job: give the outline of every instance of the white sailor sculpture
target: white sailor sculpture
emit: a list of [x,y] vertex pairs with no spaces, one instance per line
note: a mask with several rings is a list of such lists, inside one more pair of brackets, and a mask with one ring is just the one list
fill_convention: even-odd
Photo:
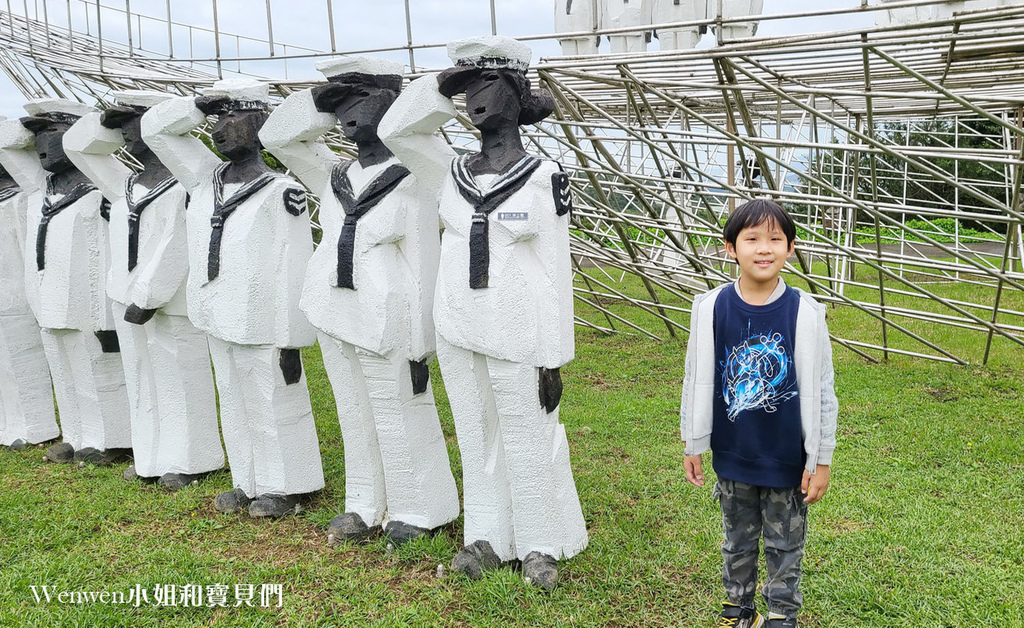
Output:
[[[141,116],[150,107],[171,97],[164,93],[135,91],[115,93],[115,107],[81,117],[64,136],[65,153],[110,201],[110,266],[106,281],[107,294],[113,301],[113,314],[120,344],[132,424],[133,466],[126,471],[126,478],[138,477],[175,491],[191,483],[200,475],[224,467],[224,457],[220,439],[213,380],[206,335],[191,324],[186,313],[185,282],[189,270],[185,222],[186,192],[141,139]],[[123,146],[143,169],[137,174],[112,155]]]
[[[486,37],[450,43],[447,51],[456,65],[439,76],[426,76],[412,83],[391,107],[379,126],[381,139],[437,198],[444,228],[434,307],[438,358],[453,413],[462,458],[466,546],[454,559],[453,568],[474,578],[505,561],[521,559],[524,577],[547,589],[557,582],[556,559],[574,556],[587,545],[588,538],[573,477],[564,427],[557,420],[562,387],[558,369],[574,357],[572,289],[568,231],[571,205],[567,178],[558,163],[530,156],[524,151],[518,125],[538,122],[553,111],[552,97],[544,90],[532,90],[525,74],[532,53],[526,45],[504,37]],[[481,152],[458,156],[434,131],[456,115],[451,96],[465,91],[468,117],[481,134]]]
[[[762,14],[764,0],[721,0],[721,16],[725,19],[748,16],[756,16]],[[752,37],[757,33],[758,21],[747,21],[745,22],[734,22],[722,25],[721,41],[727,41]],[[708,0],[708,18],[717,18],[719,6],[718,0]]]
[[[574,33],[591,31],[600,27],[600,13],[595,14],[595,8],[598,4],[593,0],[555,0],[555,32],[560,33]],[[599,54],[600,36],[593,34],[583,36],[560,37],[559,41],[563,55],[570,56]]]
[[[61,434],[56,421],[51,381],[42,345],[39,326],[29,307],[25,289],[24,255],[28,196],[4,168],[0,165],[0,444],[16,451],[57,438]],[[24,130],[17,121],[6,122],[14,127],[15,134]],[[5,123],[5,118],[0,117],[0,124]]]
[[[659,24],[703,20],[707,18],[708,0],[650,0],[652,7],[652,24]],[[668,28],[657,28],[655,33],[659,43],[659,49],[663,51],[676,50],[685,50],[695,48],[701,38],[701,26],[695,26]]]
[[[271,171],[262,160],[257,134],[268,113],[268,85],[240,78],[217,83],[199,98],[178,97],[155,105],[142,117],[142,138],[192,197],[186,214],[189,254],[189,275],[186,294],[189,319],[198,329],[207,333],[219,395],[223,435],[235,490],[218,494],[214,506],[221,512],[234,512],[248,507],[251,517],[281,516],[294,512],[300,496],[324,487],[320,453],[299,349],[315,342],[315,332],[298,308],[303,277],[313,246],[304,190],[291,178]],[[218,116],[210,134],[216,147],[229,161],[223,162],[190,132],[205,121],[205,113]]]
[[600,0],[603,7],[602,28],[608,29],[634,27],[635,31],[608,35],[611,50],[613,54],[645,52],[651,39],[652,10],[653,0]]
[[[346,57],[319,62],[316,67],[330,79],[327,85],[293,94],[273,112],[260,132],[261,142],[319,197],[323,238],[308,266],[300,306],[317,330],[326,370],[334,390],[345,453],[346,511],[330,523],[329,531],[337,540],[361,538],[382,525],[390,540],[402,544],[454,520],[459,515],[459,501],[426,367],[435,350],[432,308],[440,242],[436,200],[377,138],[377,124],[402,89],[402,65],[371,57]],[[339,124],[343,134],[357,145],[358,160],[342,160],[318,138]]]
[[43,344],[54,387],[64,441],[47,449],[47,459],[56,462],[82,461],[103,465],[119,461],[130,455],[131,439],[127,400],[118,341],[102,280],[107,270],[107,224],[109,206],[99,190],[69,161],[62,147],[63,134],[80,116],[96,110],[76,102],[46,99],[31,101],[24,106],[30,116],[21,120],[22,129],[5,125],[0,142],[0,161],[29,196],[26,229],[25,286],[29,304],[40,326]]

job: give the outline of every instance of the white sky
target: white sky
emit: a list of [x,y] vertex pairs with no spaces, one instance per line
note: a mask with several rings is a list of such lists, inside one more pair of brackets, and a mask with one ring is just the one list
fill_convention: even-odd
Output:
[[[332,0],[337,50],[351,50],[405,45],[406,39],[404,0]],[[460,38],[491,33],[488,0],[412,0],[413,40],[418,44],[441,43]],[[330,50],[326,0],[272,0],[275,43],[295,44],[324,51]],[[498,33],[517,37],[553,32],[553,0],[496,0]],[[255,0],[217,0],[220,31],[267,40],[266,3]],[[873,24],[873,14],[825,18],[764,21],[757,35],[766,36],[851,29]],[[172,16],[175,21],[213,28],[212,0],[173,0]],[[816,10],[857,6],[861,0],[764,0],[764,14],[780,14],[806,11],[812,2]],[[0,74],[0,116],[17,117],[25,115],[21,105],[25,99],[4,75]],[[157,22],[142,22],[141,46],[167,50],[167,27]],[[109,10],[103,13],[104,37],[126,40],[124,18]],[[448,64],[442,48],[415,52],[418,67],[442,67]],[[288,62],[288,78],[320,77],[313,67],[314,59],[299,59]],[[132,0],[132,12],[165,17],[165,0]],[[191,41],[195,56],[213,56],[213,36],[194,32]],[[175,27],[173,36],[175,55],[187,56],[190,44],[188,29]],[[277,62],[266,64],[249,64],[242,69],[270,76],[284,76],[284,64]],[[242,56],[265,56],[269,49],[267,43],[241,41],[238,45]],[[66,25],[66,2],[49,0],[50,22]],[[559,54],[555,41],[531,42],[536,58]],[[83,29],[86,21],[86,4],[81,0],[72,0],[75,29]],[[223,56],[235,54],[236,41],[232,38],[221,42]],[[405,51],[386,55],[398,61],[409,62]],[[95,29],[95,4],[87,16]],[[103,0],[104,5],[121,6],[117,1]],[[709,35],[699,47],[713,45]],[[36,7],[47,0],[34,0]],[[289,13],[291,5],[301,8]]]

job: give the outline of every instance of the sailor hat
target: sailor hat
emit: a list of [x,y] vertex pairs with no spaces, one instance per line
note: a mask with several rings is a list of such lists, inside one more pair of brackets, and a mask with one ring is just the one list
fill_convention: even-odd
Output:
[[202,96],[219,102],[219,112],[234,111],[266,111],[269,107],[269,84],[251,79],[226,79],[217,82],[202,92]]
[[95,108],[78,102],[65,99],[45,98],[29,100],[24,107],[29,116],[21,119],[22,124],[33,133],[37,133],[57,125],[72,125],[82,116],[97,111]]
[[378,57],[360,56],[345,56],[317,61],[316,68],[328,78],[328,84],[313,89],[314,103],[318,110],[324,112],[332,112],[351,94],[354,87],[370,87],[399,92],[402,88],[404,65]]
[[102,115],[101,124],[108,128],[119,128],[129,121],[144,114],[149,108],[173,97],[170,93],[147,90],[125,90],[113,94],[115,104],[104,110]]
[[508,69],[523,72],[527,72],[532,56],[532,50],[526,44],[511,38],[499,36],[484,36],[455,41],[448,44],[446,53],[456,66],[475,67],[481,69]]

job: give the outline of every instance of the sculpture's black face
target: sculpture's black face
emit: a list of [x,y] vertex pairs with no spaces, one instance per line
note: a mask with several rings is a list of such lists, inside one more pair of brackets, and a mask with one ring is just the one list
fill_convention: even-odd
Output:
[[151,153],[149,148],[142,139],[141,134],[141,116],[136,116],[124,122],[120,129],[125,141],[125,148],[129,154],[141,161]]
[[44,169],[51,173],[59,173],[73,168],[73,164],[65,154],[62,141],[64,133],[69,129],[66,125],[56,125],[39,132],[35,137],[35,145],[37,154]]
[[211,131],[211,136],[218,151],[232,161],[241,161],[252,157],[260,152],[260,145],[258,137],[258,132],[266,118],[266,114],[258,111],[229,111],[219,116]]
[[500,74],[505,70],[484,70],[466,87],[466,106],[470,120],[475,127],[481,130],[493,130],[518,126],[519,115],[522,107],[520,95],[510,81]]
[[360,86],[355,88],[351,93],[344,98],[336,109],[335,113],[345,138],[358,143],[378,140],[377,129],[381,120],[398,95],[391,90],[377,87]]

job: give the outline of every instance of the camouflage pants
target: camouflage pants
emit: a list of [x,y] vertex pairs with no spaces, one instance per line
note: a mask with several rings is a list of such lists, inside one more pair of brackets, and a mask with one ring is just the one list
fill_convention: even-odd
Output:
[[795,618],[802,604],[802,596],[799,590],[807,520],[807,508],[799,487],[782,489],[756,486],[719,478],[713,494],[720,504],[723,516],[723,582],[729,602],[753,609],[758,575],[759,542],[763,535],[768,578],[762,589],[762,595],[767,603],[769,612]]

